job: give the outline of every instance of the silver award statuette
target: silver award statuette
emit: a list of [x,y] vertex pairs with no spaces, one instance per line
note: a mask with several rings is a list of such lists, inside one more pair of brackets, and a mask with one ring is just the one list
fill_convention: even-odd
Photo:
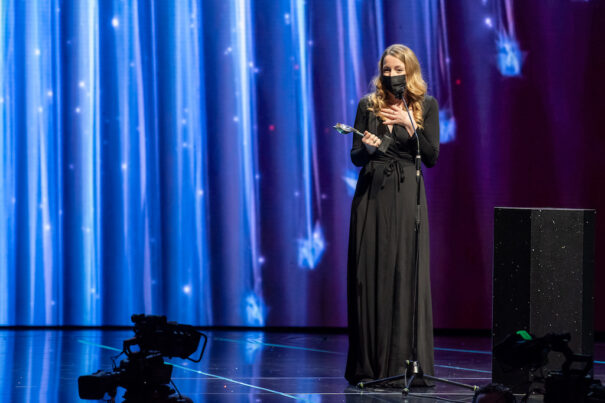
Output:
[[363,137],[364,134],[359,131],[353,127],[341,123],[337,123],[337,124],[333,126],[339,133],[343,134],[354,133]]
[[[362,137],[365,135],[359,131],[351,126],[340,123],[338,123],[333,126],[339,133],[344,134],[354,133]],[[393,141],[394,140],[390,137],[386,135],[381,139],[381,143],[377,150],[385,153]]]

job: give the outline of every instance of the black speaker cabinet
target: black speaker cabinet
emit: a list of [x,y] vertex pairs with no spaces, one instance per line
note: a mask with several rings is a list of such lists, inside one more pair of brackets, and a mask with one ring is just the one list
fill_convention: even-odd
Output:
[[[557,209],[495,208],[494,219],[493,314],[492,346],[497,345],[510,334],[524,329],[538,337],[551,333],[571,333],[570,347],[574,353],[593,354],[594,300],[595,210]],[[492,363],[492,381],[511,387],[517,392],[527,390],[528,370],[503,371],[506,367],[493,356]],[[564,360],[562,354],[551,352],[547,369],[560,369]]]

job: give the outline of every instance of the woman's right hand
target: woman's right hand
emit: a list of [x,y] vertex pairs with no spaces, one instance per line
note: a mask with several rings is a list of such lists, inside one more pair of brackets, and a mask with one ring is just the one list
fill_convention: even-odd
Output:
[[367,131],[365,131],[363,136],[362,141],[365,145],[367,150],[370,154],[374,153],[379,146],[381,145],[381,142],[380,138],[373,134]]

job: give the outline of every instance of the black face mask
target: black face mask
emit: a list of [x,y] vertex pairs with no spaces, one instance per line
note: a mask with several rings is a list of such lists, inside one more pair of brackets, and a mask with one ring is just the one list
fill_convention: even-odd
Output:
[[406,75],[400,75],[396,76],[382,76],[381,81],[383,89],[387,90],[394,95],[398,97],[402,96],[406,89]]

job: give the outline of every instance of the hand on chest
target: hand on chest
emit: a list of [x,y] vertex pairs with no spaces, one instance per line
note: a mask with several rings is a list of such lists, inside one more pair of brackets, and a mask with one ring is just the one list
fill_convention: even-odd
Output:
[[387,135],[394,139],[394,146],[401,149],[405,148],[406,144],[410,137],[407,131],[403,126],[395,124],[396,125],[386,125],[377,117],[377,131],[379,138]]

